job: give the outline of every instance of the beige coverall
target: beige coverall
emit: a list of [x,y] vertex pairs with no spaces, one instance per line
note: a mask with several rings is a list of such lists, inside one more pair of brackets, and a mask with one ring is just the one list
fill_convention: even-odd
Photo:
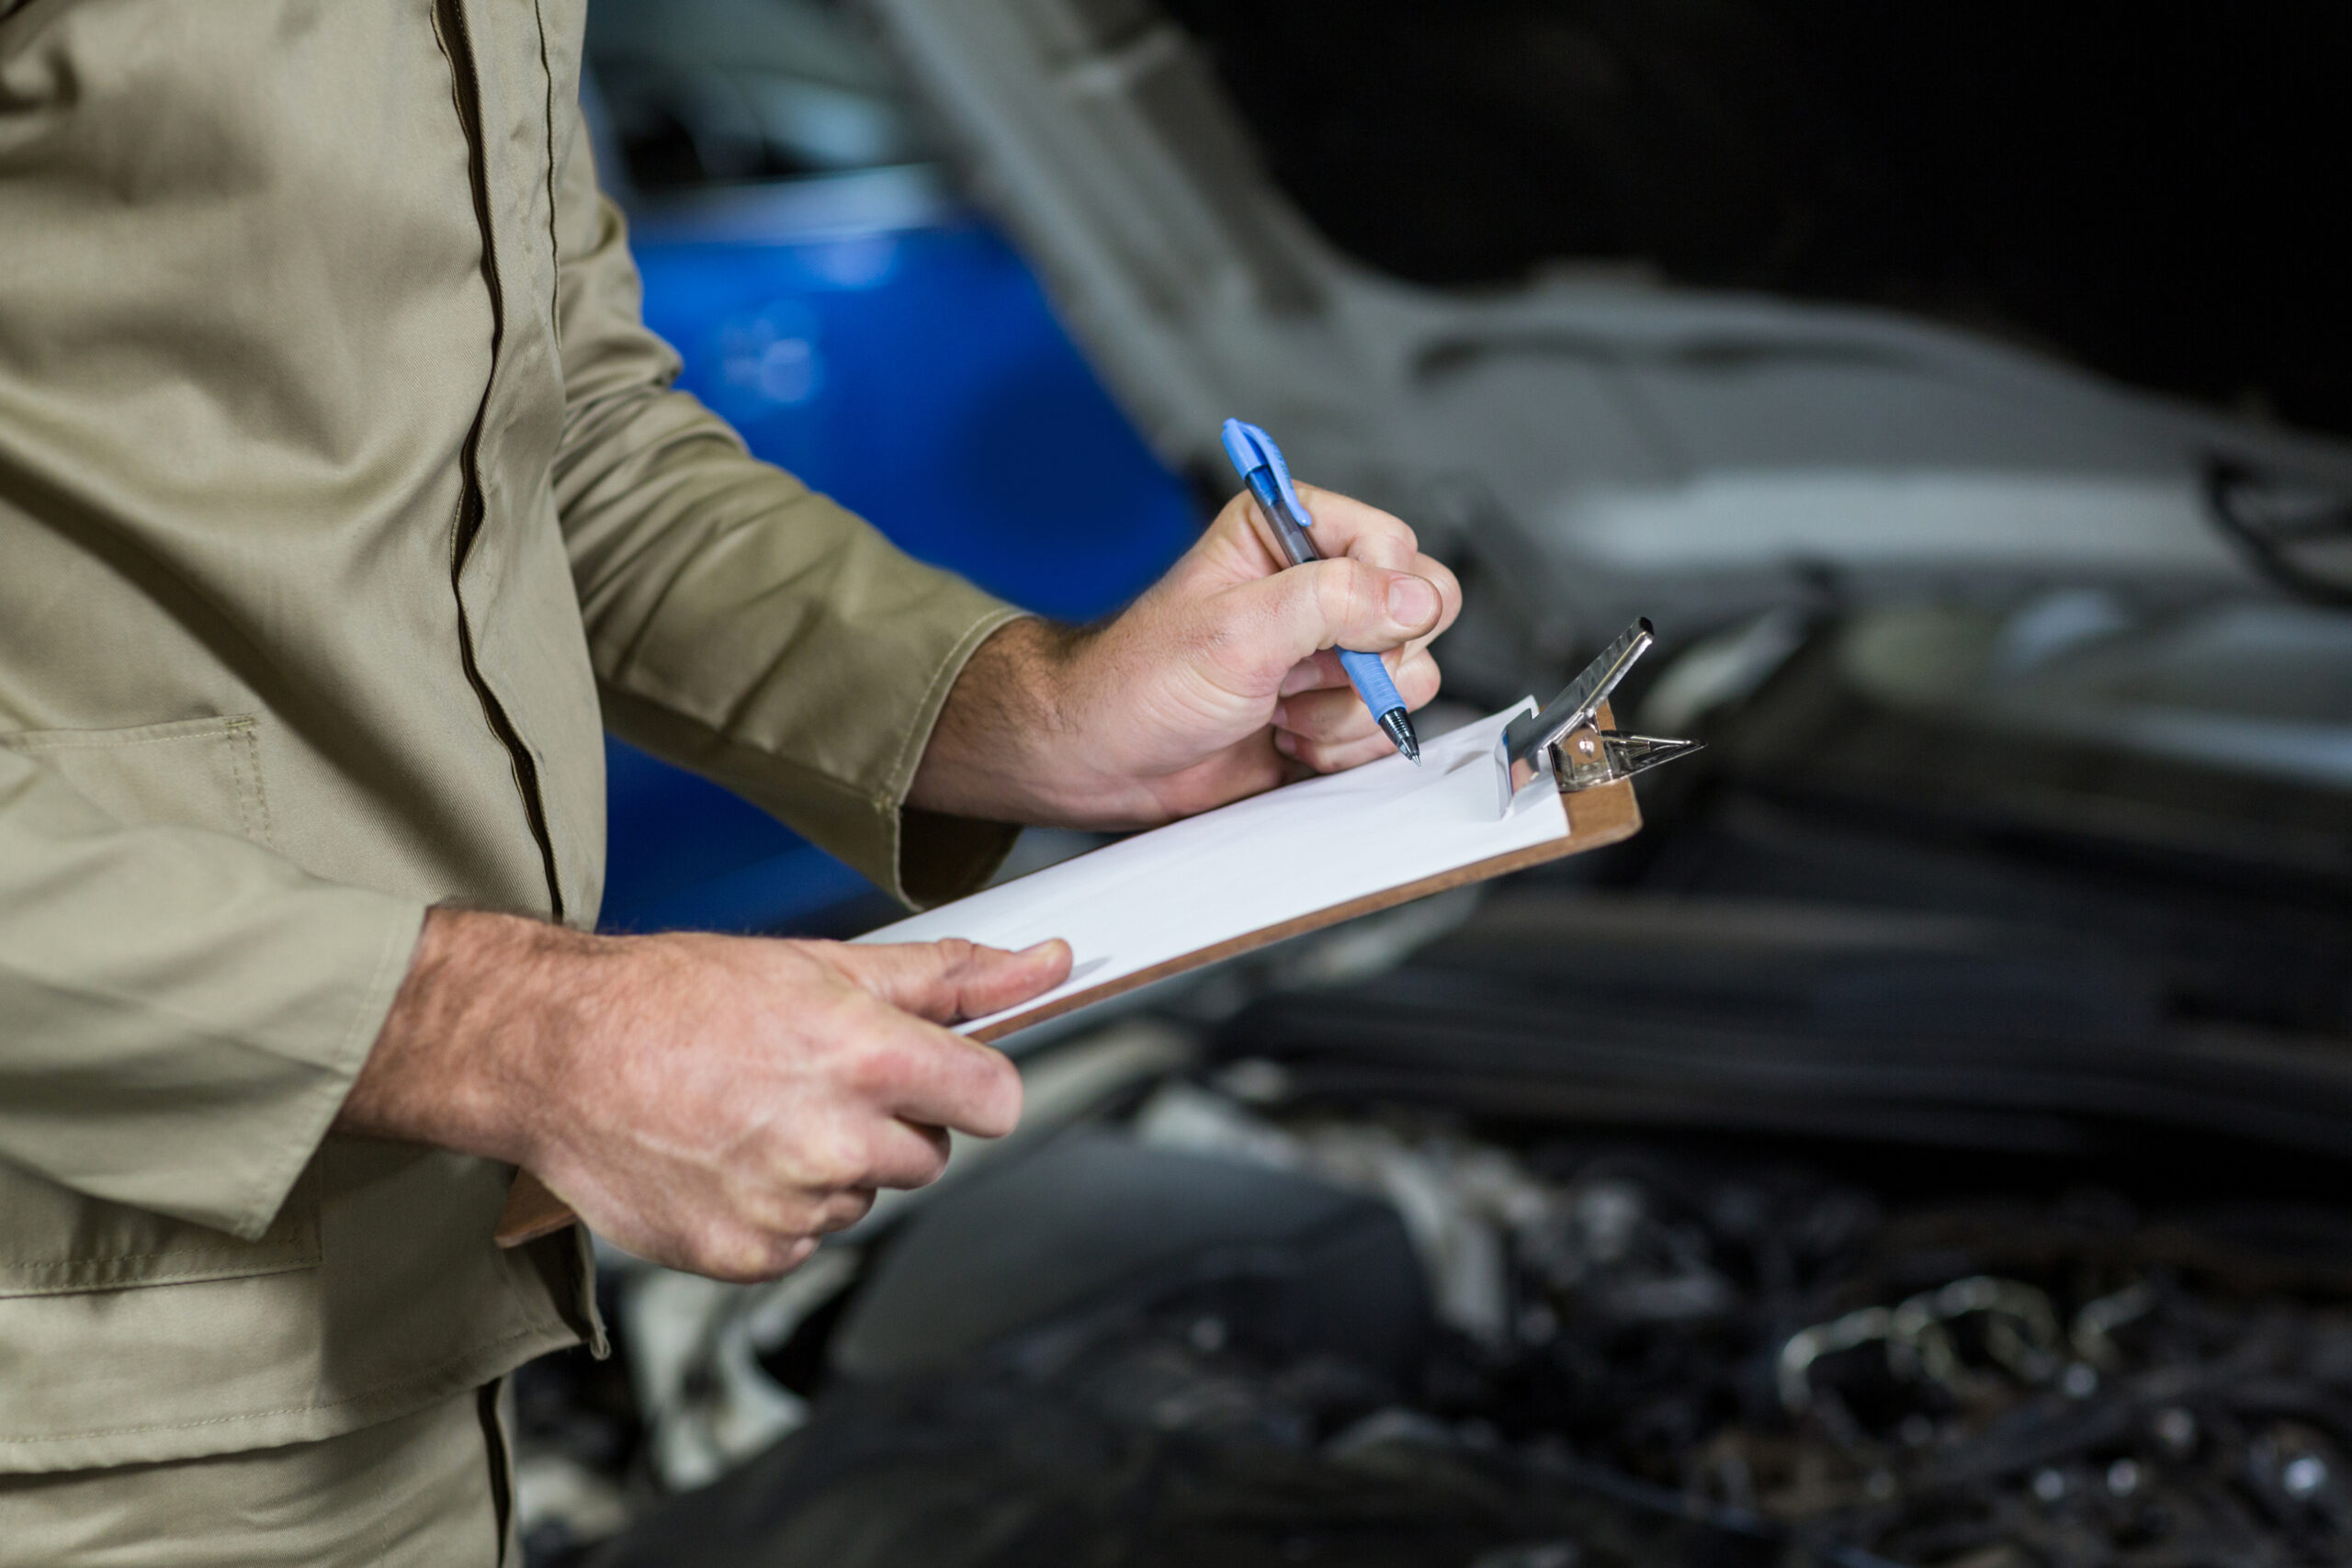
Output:
[[[402,976],[426,905],[449,898],[591,924],[604,859],[603,728],[723,781],[911,901],[958,892],[992,866],[1011,829],[929,817],[900,806],[943,698],[975,646],[1014,613],[959,581],[906,559],[860,521],[748,456],[718,420],[668,385],[677,362],[644,328],[618,215],[598,194],[577,102],[582,0],[0,0],[0,1562],[75,1561],[36,1521],[112,1517],[106,1540],[173,1535],[153,1557],[91,1547],[88,1561],[188,1562],[236,1496],[370,1465],[424,1516],[447,1511],[412,1474],[458,1441],[482,1474],[476,1391],[532,1356],[597,1335],[577,1232],[504,1254],[490,1239],[510,1171],[489,1161],[326,1134]],[[377,1561],[347,1501],[362,1480],[328,1497],[353,1522],[332,1561]]]

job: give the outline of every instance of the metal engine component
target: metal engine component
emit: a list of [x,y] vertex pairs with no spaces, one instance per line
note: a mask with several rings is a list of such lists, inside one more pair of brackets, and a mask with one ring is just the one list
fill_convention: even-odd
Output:
[[1659,1142],[1545,1140],[1521,1148],[1468,1135],[1441,1117],[1351,1116],[1275,1122],[1198,1089],[1172,1088],[1140,1115],[1145,1136],[1287,1166],[1391,1198],[1408,1219],[1455,1337],[1430,1370],[1420,1413],[1442,1425],[1484,1427],[1529,1455],[1555,1452],[1679,1495],[1693,1510],[1761,1516],[1820,1552],[1955,1568],[2025,1568],[2029,1564],[2322,1563],[2352,1560],[2352,1218],[2228,1212],[2144,1216],[2118,1196],[2079,1191],[2037,1201],[1936,1196],[1894,1202],[1867,1182],[1789,1163],[1718,1161]]
[[805,1425],[711,1483],[643,1517],[595,1560],[605,1568],[690,1562],[777,1568],[1020,1568],[1032,1562],[1588,1564],[1588,1568],[2068,1568],[2352,1562],[2352,1213],[2313,1203],[2179,1204],[2055,1183],[2021,1156],[1919,1157],[1838,1144],[1752,1143],[1477,1124],[1430,1106],[1297,1100],[1275,1064],[1249,1060],[1161,1083],[1132,1112],[1055,1141],[941,1201],[786,1344],[752,1359],[807,1397]]

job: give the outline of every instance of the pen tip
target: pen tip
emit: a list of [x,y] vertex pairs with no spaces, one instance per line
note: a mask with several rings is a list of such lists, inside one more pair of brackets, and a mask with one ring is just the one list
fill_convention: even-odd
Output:
[[1381,716],[1378,722],[1381,728],[1400,752],[1418,766],[1420,760],[1420,750],[1416,731],[1406,710],[1398,706]]

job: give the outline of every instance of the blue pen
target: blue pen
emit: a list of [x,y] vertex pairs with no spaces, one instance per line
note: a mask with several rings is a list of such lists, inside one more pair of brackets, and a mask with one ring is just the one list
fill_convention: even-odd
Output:
[[[1221,429],[1225,450],[1280,540],[1292,566],[1322,559],[1309,535],[1314,523],[1297,495],[1280,448],[1261,427],[1229,417]],[[1405,757],[1419,766],[1421,755],[1414,726],[1379,654],[1340,649],[1337,655],[1346,673],[1381,728]]]

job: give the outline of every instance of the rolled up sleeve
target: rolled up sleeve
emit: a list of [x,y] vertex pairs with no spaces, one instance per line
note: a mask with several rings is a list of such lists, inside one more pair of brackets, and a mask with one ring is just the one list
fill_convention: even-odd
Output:
[[733,789],[910,904],[932,903],[978,886],[1010,846],[1016,829],[910,811],[903,805],[934,722],[967,660],[991,633],[1021,614],[956,576],[910,559],[863,520],[748,453],[731,428],[672,383],[680,361],[640,321],[639,285],[618,212],[598,191],[584,136],[577,136],[559,188],[560,314],[568,413],[556,468],[557,498],[608,727],[622,738]]

